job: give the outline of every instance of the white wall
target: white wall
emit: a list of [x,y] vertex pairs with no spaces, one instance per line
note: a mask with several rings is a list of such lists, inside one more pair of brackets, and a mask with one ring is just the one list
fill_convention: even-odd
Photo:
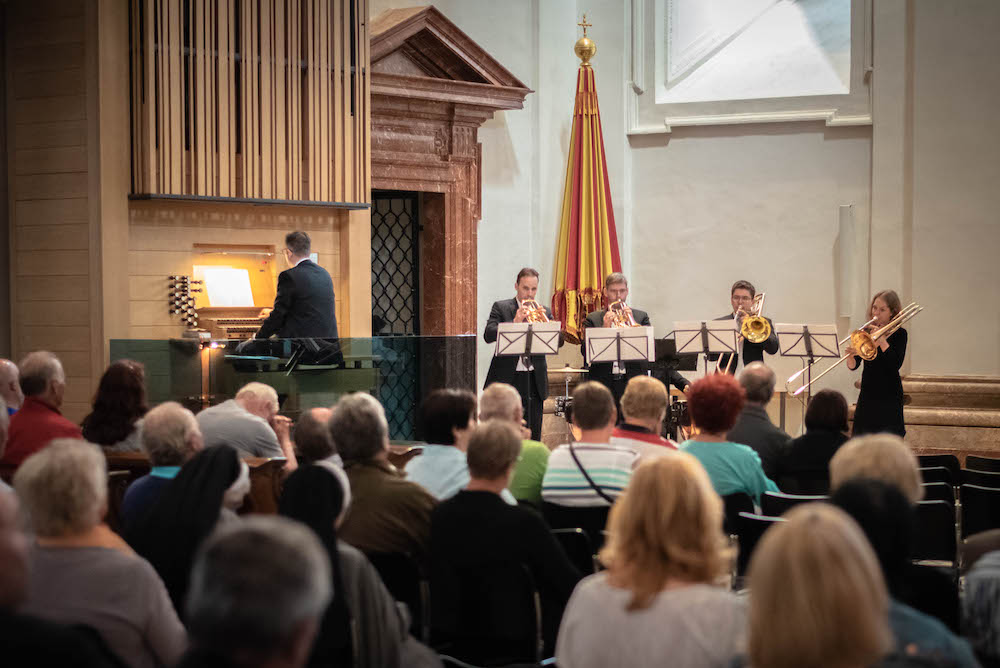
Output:
[[997,131],[997,112],[1000,107],[1000,61],[997,57],[996,42],[1000,29],[1000,4],[993,0],[965,0],[960,3],[942,3],[931,0],[917,0],[914,19],[912,177],[912,295],[928,309],[913,321],[912,372],[942,374],[1000,374],[1000,135]]
[[[931,0],[880,0],[875,4],[873,126],[829,127],[817,122],[675,128],[671,134],[625,137],[626,38],[628,2],[604,0],[590,2],[538,0],[445,0],[434,4],[532,89],[523,110],[499,114],[479,131],[483,149],[483,215],[479,231],[479,331],[494,300],[511,296],[514,273],[525,264],[542,271],[541,294],[546,302],[550,297],[577,62],[572,53],[580,11],[587,10],[598,52],[594,58],[614,205],[625,271],[631,276],[632,302],[650,311],[658,333],[667,333],[675,320],[718,316],[726,311],[730,283],[744,277],[768,293],[766,313],[777,322],[836,322],[843,332],[861,323],[873,290],[891,286],[928,309],[911,324],[910,372],[1000,374],[1000,307],[997,303],[1000,193],[1000,141],[993,118],[1000,104],[1000,62],[994,57],[994,36],[1000,32],[1000,3],[988,0],[942,3]],[[838,239],[838,206],[854,204],[854,239]],[[855,399],[854,376],[841,369],[827,384]],[[842,277],[835,259],[842,243],[850,248],[850,270]],[[373,0],[372,16],[387,8],[425,4],[395,0]],[[838,319],[838,295],[845,289],[851,317]],[[484,377],[491,350],[480,344],[479,376]],[[781,372],[798,368],[792,360],[774,362]]]

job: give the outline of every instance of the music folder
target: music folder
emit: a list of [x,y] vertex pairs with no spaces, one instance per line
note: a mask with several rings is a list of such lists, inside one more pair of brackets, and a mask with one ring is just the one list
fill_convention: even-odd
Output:
[[654,331],[652,326],[643,327],[610,328],[596,327],[588,327],[585,331],[585,340],[586,360],[588,364],[604,362],[651,361],[655,360]]
[[494,356],[553,355],[558,353],[561,324],[558,320],[541,323],[499,323]]

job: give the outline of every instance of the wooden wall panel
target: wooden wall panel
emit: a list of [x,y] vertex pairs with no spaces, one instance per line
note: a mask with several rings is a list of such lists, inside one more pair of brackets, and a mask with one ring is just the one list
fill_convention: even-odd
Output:
[[12,322],[12,352],[16,360],[32,350],[49,349],[62,359],[67,376],[67,399],[62,411],[72,419],[79,420],[93,390],[92,337],[90,325],[94,307],[89,295],[92,276],[89,202],[87,78],[85,72],[87,29],[83,0],[61,2],[16,0],[7,4],[7,45],[8,178],[11,222]]
[[[342,272],[342,230],[348,222],[348,211],[297,206],[273,206],[265,207],[231,204],[221,208],[216,204],[152,201],[132,201],[129,208],[130,229],[128,263],[129,336],[133,338],[163,338],[180,336],[184,329],[178,317],[169,315],[167,305],[167,275],[191,275],[199,257],[193,244],[216,244],[273,245],[276,250],[283,248],[284,236],[293,229],[305,230],[312,239],[312,250],[318,254],[318,263],[330,273],[334,283],[338,321],[347,315],[343,313],[348,283]],[[276,273],[286,269],[279,253],[269,260],[275,262]]]
[[367,0],[188,0],[188,13],[183,0],[130,0],[132,28],[131,63],[132,101],[132,193],[150,195],[178,195],[363,204],[370,199],[368,131],[369,127]]

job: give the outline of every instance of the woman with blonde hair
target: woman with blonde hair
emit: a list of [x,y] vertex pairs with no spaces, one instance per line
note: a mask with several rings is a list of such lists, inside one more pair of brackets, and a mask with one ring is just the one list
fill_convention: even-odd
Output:
[[889,598],[878,560],[861,529],[844,511],[824,503],[811,503],[793,509],[784,516],[788,521],[778,523],[767,531],[754,551],[749,570],[750,587],[748,657],[750,666],[757,668],[861,668],[875,664],[892,649],[892,640],[888,618]]
[[745,645],[745,609],[739,598],[714,584],[727,572],[732,557],[722,530],[723,506],[702,466],[693,456],[677,452],[646,462],[635,471],[624,494],[614,504],[608,521],[609,539],[600,555],[608,570],[584,579],[576,588],[563,617],[555,650],[559,668],[660,665],[695,666],[726,666]]

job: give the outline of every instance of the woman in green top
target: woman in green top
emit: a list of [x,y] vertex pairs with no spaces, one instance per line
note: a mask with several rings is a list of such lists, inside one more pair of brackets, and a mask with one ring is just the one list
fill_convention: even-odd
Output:
[[694,455],[706,470],[716,492],[721,496],[737,493],[747,493],[759,506],[761,494],[766,491],[779,491],[776,485],[764,474],[759,456],[748,446],[728,441],[726,434],[733,428],[745,402],[745,392],[737,381],[729,374],[712,374],[695,382],[686,390],[689,413],[692,421],[694,436],[680,445],[680,449]]

